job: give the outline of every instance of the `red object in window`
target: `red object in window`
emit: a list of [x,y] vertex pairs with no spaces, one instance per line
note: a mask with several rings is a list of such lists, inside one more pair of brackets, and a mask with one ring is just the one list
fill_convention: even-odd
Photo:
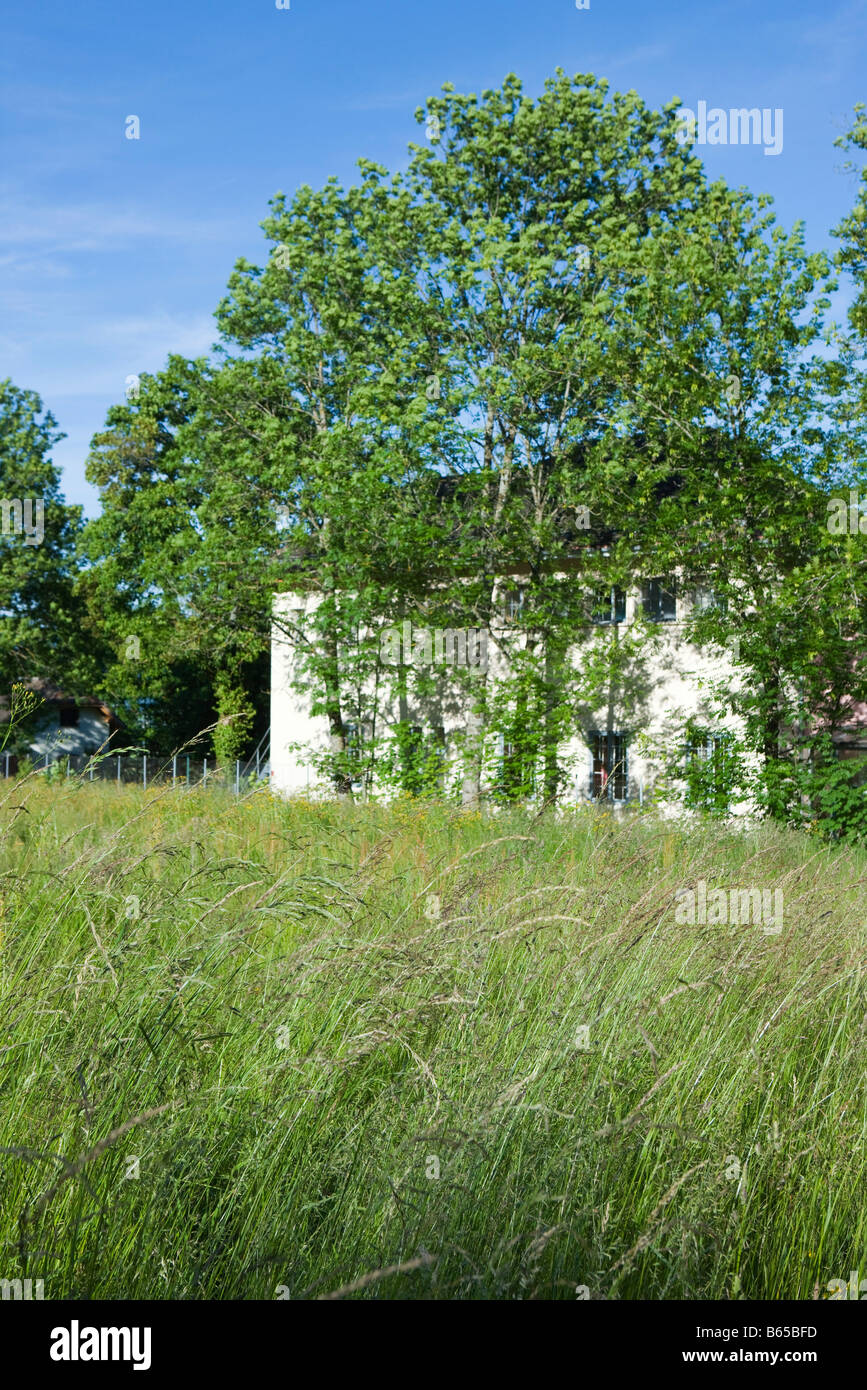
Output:
[[627,793],[626,758],[626,742],[624,734],[614,732],[610,734],[596,733],[592,735],[591,748],[593,759],[593,767],[591,785],[591,796],[598,798],[606,797],[616,800],[625,800]]

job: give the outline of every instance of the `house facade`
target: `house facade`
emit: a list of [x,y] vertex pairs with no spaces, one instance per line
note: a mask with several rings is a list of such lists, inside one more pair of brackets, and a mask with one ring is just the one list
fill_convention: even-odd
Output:
[[[34,678],[23,682],[25,688],[34,694],[40,702],[28,725],[30,731],[23,754],[37,763],[42,759],[54,760],[67,755],[90,756],[101,750],[107,752],[122,729],[121,722],[109,707],[98,698],[86,695],[77,697],[63,690],[52,682],[41,678]],[[0,727],[9,720],[8,701],[0,704]],[[10,771],[16,771],[18,758],[10,753]]]
[[[572,735],[557,748],[563,801],[605,800],[618,806],[645,801],[674,756],[712,758],[715,750],[741,731],[737,718],[723,714],[713,691],[742,679],[731,651],[711,645],[700,647],[689,639],[690,618],[714,599],[707,591],[682,591],[675,581],[650,577],[625,590],[612,589],[600,595],[589,631],[569,649],[567,661],[578,679]],[[343,713],[360,772],[352,787],[358,793],[381,794],[387,789],[363,758],[366,743],[400,721],[442,750],[443,785],[459,783],[477,681],[487,681],[491,690],[508,679],[521,636],[514,629],[523,599],[520,577],[510,576],[498,585],[497,620],[487,629],[425,629],[408,622],[378,631],[380,668],[368,676],[355,711]],[[331,744],[327,717],[315,713],[297,636],[319,603],[317,596],[285,593],[275,596],[272,638],[271,715],[271,787],[287,795],[327,793],[331,785],[321,766]],[[485,753],[480,786],[481,795],[493,797],[511,750],[505,734],[484,732]],[[581,672],[600,669],[600,655],[607,649],[611,676],[581,692]],[[401,661],[411,674],[398,694],[389,685],[387,676]],[[689,747],[684,746],[684,728],[702,731]],[[425,681],[412,679],[424,671]]]

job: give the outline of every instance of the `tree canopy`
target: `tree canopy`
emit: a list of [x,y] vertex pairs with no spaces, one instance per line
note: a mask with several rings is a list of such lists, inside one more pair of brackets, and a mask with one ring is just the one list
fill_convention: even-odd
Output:
[[[347,727],[365,719],[378,728],[381,761],[409,788],[425,784],[405,724],[382,728],[386,692],[403,697],[427,678],[403,661],[385,669],[378,637],[390,623],[495,629],[511,663],[507,681],[481,673],[468,681],[461,795],[477,800],[490,733],[499,731],[514,752],[505,794],[562,794],[561,745],[605,689],[629,687],[655,635],[640,623],[629,636],[593,628],[600,594],[634,581],[636,569],[713,589],[719,601],[695,618],[695,640],[735,645],[750,680],[718,693],[720,706],[744,717],[745,751],[760,757],[766,806],[786,818],[804,801],[793,772],[867,695],[861,652],[867,595],[859,536],[829,530],[827,501],[863,481],[867,312],[867,173],[862,172],[854,209],[838,228],[837,263],[805,246],[803,226],[779,227],[768,197],[708,180],[701,161],[678,138],[678,98],[654,111],[634,92],[612,93],[604,80],[557,71],[534,101],[514,76],[477,96],[446,87],[416,113],[422,136],[398,173],[362,159],[356,184],[276,194],[262,226],[267,241],[261,265],[239,260],[216,312],[217,346],[207,359],[172,358],[108,415],[87,463],[103,509],[80,536],[75,597],[69,595],[75,519],[62,505],[47,457],[56,429],[32,395],[1,386],[3,488],[37,488],[46,499],[46,546],[36,555],[4,539],[0,577],[10,621],[1,651],[49,667],[58,650],[157,747],[179,742],[216,717],[219,756],[236,756],[262,726],[273,592],[316,593],[318,605],[290,620],[315,710],[329,718],[329,772],[338,791],[349,792]],[[846,331],[826,320],[838,273],[856,284]],[[521,602],[502,624],[503,577],[521,571]],[[595,656],[575,670],[568,649],[596,630]],[[857,107],[847,147],[867,149],[864,109]],[[73,643],[67,614],[76,611],[86,642]],[[379,707],[365,707],[373,676]]]

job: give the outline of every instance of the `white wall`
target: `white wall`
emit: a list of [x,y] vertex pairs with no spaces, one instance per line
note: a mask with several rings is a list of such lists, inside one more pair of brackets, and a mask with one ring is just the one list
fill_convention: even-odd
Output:
[[[611,691],[605,707],[578,711],[582,728],[627,732],[630,797],[637,799],[640,786],[649,794],[659,767],[654,744],[671,753],[680,745],[684,723],[691,716],[712,729],[738,731],[738,721],[715,714],[709,683],[725,681],[736,684],[738,677],[728,652],[712,647],[700,650],[684,641],[684,621],[688,613],[688,601],[678,596],[677,622],[654,624],[657,643],[642,651],[640,691]],[[288,593],[275,596],[272,641],[271,720],[271,778],[274,788],[285,793],[327,794],[330,788],[317,775],[303,746],[322,753],[328,749],[328,725],[325,716],[310,717],[308,697],[292,688],[292,675],[296,668],[293,644],[282,635],[279,624],[297,610],[309,613],[318,601]],[[409,722],[428,727],[435,722],[445,728],[447,747],[454,751],[454,739],[466,726],[460,698],[445,672],[434,700],[411,702],[406,712]],[[591,756],[585,740],[577,736],[561,752],[573,766],[568,789],[575,800],[585,799],[589,791]],[[495,627],[488,645],[488,672],[492,681],[506,672],[506,663],[497,645]],[[606,641],[613,628],[607,626],[594,629],[587,641],[573,649],[572,659],[579,666],[594,643]],[[625,622],[617,626],[622,635],[634,621],[640,608],[639,591],[628,594]],[[384,711],[386,722],[400,717],[395,700]]]
[[270,778],[273,789],[288,793],[327,791],[327,786],[322,785],[308,757],[293,746],[298,744],[322,752],[328,749],[328,722],[325,716],[311,716],[309,710],[310,702],[303,693],[293,689],[291,678],[297,667],[294,648],[284,635],[282,623],[291,624],[293,612],[309,614],[318,605],[319,599],[285,593],[274,597],[271,656],[271,757]]
[[59,756],[66,754],[81,754],[106,746],[109,735],[108,721],[98,710],[91,708],[80,708],[78,724],[71,727],[61,727],[59,711],[55,709],[46,710],[29,747],[31,755],[40,757],[48,753]]

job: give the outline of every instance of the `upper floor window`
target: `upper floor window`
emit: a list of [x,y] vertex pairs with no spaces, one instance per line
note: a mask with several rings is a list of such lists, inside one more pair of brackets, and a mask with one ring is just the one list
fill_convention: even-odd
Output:
[[59,721],[60,727],[77,727],[79,723],[79,709],[75,706],[61,706],[59,713]]
[[642,592],[643,611],[650,622],[675,622],[677,617],[675,580],[663,577],[657,577],[644,582]]

